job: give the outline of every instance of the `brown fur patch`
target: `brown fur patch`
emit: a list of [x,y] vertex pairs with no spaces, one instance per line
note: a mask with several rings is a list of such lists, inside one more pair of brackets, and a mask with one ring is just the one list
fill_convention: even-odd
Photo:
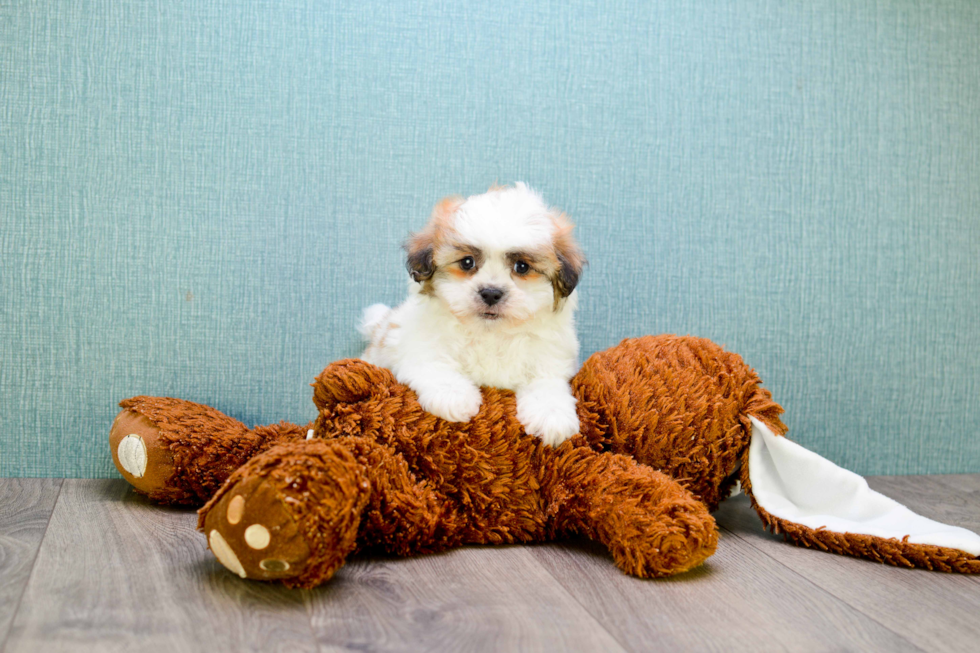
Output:
[[562,300],[568,297],[576,287],[583,269],[587,262],[582,250],[572,235],[574,225],[564,212],[557,212],[552,214],[555,230],[553,238],[554,254],[557,262],[556,269],[551,278],[555,296],[555,309],[557,310]]
[[[478,248],[465,245],[454,241],[454,231],[446,231],[446,242],[443,242],[435,247],[434,261],[437,271],[429,283],[430,288],[438,277],[450,277],[456,280],[461,281],[476,273],[485,260],[483,252]],[[457,264],[466,257],[472,257],[474,261],[474,266],[468,270],[463,269]]]
[[[629,340],[590,357],[571,381],[581,426],[580,435],[555,448],[526,435],[516,417],[515,393],[485,387],[479,415],[467,423],[446,422],[422,410],[414,393],[387,370],[353,359],[332,363],[312,386],[318,413],[313,441],[305,441],[306,428],[288,424],[251,429],[208,407],[172,399],[137,397],[122,405],[148,419],[165,436],[175,464],[167,483],[172,491],[150,496],[161,502],[190,503],[215,495],[200,513],[200,528],[227,514],[220,501],[260,485],[274,491],[246,496],[253,523],[269,523],[261,515],[282,514],[295,524],[311,554],[287,585],[311,587],[329,579],[351,552],[367,547],[393,555],[422,554],[464,544],[492,544],[543,541],[581,533],[606,545],[619,568],[641,577],[661,577],[691,569],[715,552],[718,534],[709,511],[728,495],[741,463],[743,490],[752,498],[747,459],[753,415],[779,435],[786,433],[779,406],[741,358],[706,340],[689,337],[647,337]],[[895,565],[980,574],[980,560],[953,549],[809,529],[773,517],[756,506],[765,524],[800,544]],[[292,544],[284,537],[273,546]]]
[[532,268],[529,272],[523,275],[520,275],[512,271],[512,275],[523,281],[535,281],[547,277],[542,273],[537,271]]
[[[511,275],[519,279],[526,280],[536,280],[542,277],[550,277],[557,268],[557,259],[554,254],[550,249],[541,252],[521,251],[516,251],[508,252],[506,256],[511,268]],[[517,274],[512,267],[519,261],[523,261],[530,266],[529,271],[523,275]]]
[[482,264],[485,258],[484,254],[481,249],[469,245],[453,242],[452,244],[446,245],[442,248],[441,254],[436,258],[447,258],[447,262],[453,262],[458,261],[468,256],[473,257],[477,267]]
[[465,199],[460,196],[449,196],[439,201],[435,206],[430,217],[430,225],[433,225],[436,230],[443,230],[450,229],[453,216],[460,206],[464,203]]
[[435,253],[439,246],[445,242],[452,229],[453,216],[461,204],[465,201],[462,197],[454,196],[442,199],[434,208],[428,223],[421,231],[411,234],[404,246],[407,253],[406,266],[414,281],[424,284],[421,293],[427,294],[432,292],[430,281],[436,270]]
[[522,260],[533,266],[541,263],[548,258],[548,252],[511,251],[507,253],[507,259],[512,264]]

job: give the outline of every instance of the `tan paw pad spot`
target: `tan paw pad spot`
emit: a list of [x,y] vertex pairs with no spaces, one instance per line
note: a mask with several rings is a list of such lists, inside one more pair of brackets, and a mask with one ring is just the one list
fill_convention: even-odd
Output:
[[137,434],[128,434],[119,443],[117,450],[118,458],[123,469],[132,476],[136,478],[142,478],[145,473],[147,464],[147,450],[146,445],[142,437]]
[[226,517],[229,524],[234,525],[238,524],[242,520],[245,504],[244,496],[238,495],[230,500],[227,508]]
[[246,573],[244,568],[231,547],[217,530],[212,530],[209,535],[209,544],[212,551],[219,561],[228,569],[242,578],[246,578]]
[[290,566],[289,563],[283,560],[275,559],[265,559],[260,562],[260,567],[264,570],[275,573],[283,572],[288,570]]
[[251,548],[259,550],[266,548],[269,544],[271,540],[271,536],[269,530],[264,526],[260,524],[254,524],[245,529],[244,538],[246,542]]

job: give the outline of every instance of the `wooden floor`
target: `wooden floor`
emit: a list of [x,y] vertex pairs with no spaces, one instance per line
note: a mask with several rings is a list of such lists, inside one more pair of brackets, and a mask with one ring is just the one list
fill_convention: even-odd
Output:
[[[314,591],[299,591],[237,578],[223,569],[207,550],[193,512],[160,508],[135,495],[123,481],[99,480],[0,479],[0,648],[4,651],[333,651],[481,651],[688,651],[980,651],[980,578],[900,569],[789,546],[764,532],[743,496],[729,500],[717,514],[722,536],[718,551],[703,568],[668,580],[644,581],[621,575],[604,551],[586,542],[460,549],[446,554],[404,560],[364,559],[351,561],[330,583]],[[870,485],[931,517],[980,531],[980,476],[874,477]]]

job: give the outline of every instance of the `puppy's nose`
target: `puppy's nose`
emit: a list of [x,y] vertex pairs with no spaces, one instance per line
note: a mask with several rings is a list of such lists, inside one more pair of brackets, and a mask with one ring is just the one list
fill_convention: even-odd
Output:
[[487,306],[492,306],[499,302],[499,300],[503,297],[504,293],[502,289],[494,287],[487,287],[480,290],[479,294]]

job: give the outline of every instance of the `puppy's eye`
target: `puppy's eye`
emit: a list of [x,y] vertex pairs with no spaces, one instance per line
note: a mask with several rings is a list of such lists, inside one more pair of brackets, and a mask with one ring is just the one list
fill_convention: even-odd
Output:
[[475,260],[472,256],[467,256],[459,261],[460,268],[466,271],[471,270],[475,265]]
[[521,276],[525,275],[530,271],[530,267],[528,263],[522,260],[519,260],[514,263],[513,269],[515,273]]

